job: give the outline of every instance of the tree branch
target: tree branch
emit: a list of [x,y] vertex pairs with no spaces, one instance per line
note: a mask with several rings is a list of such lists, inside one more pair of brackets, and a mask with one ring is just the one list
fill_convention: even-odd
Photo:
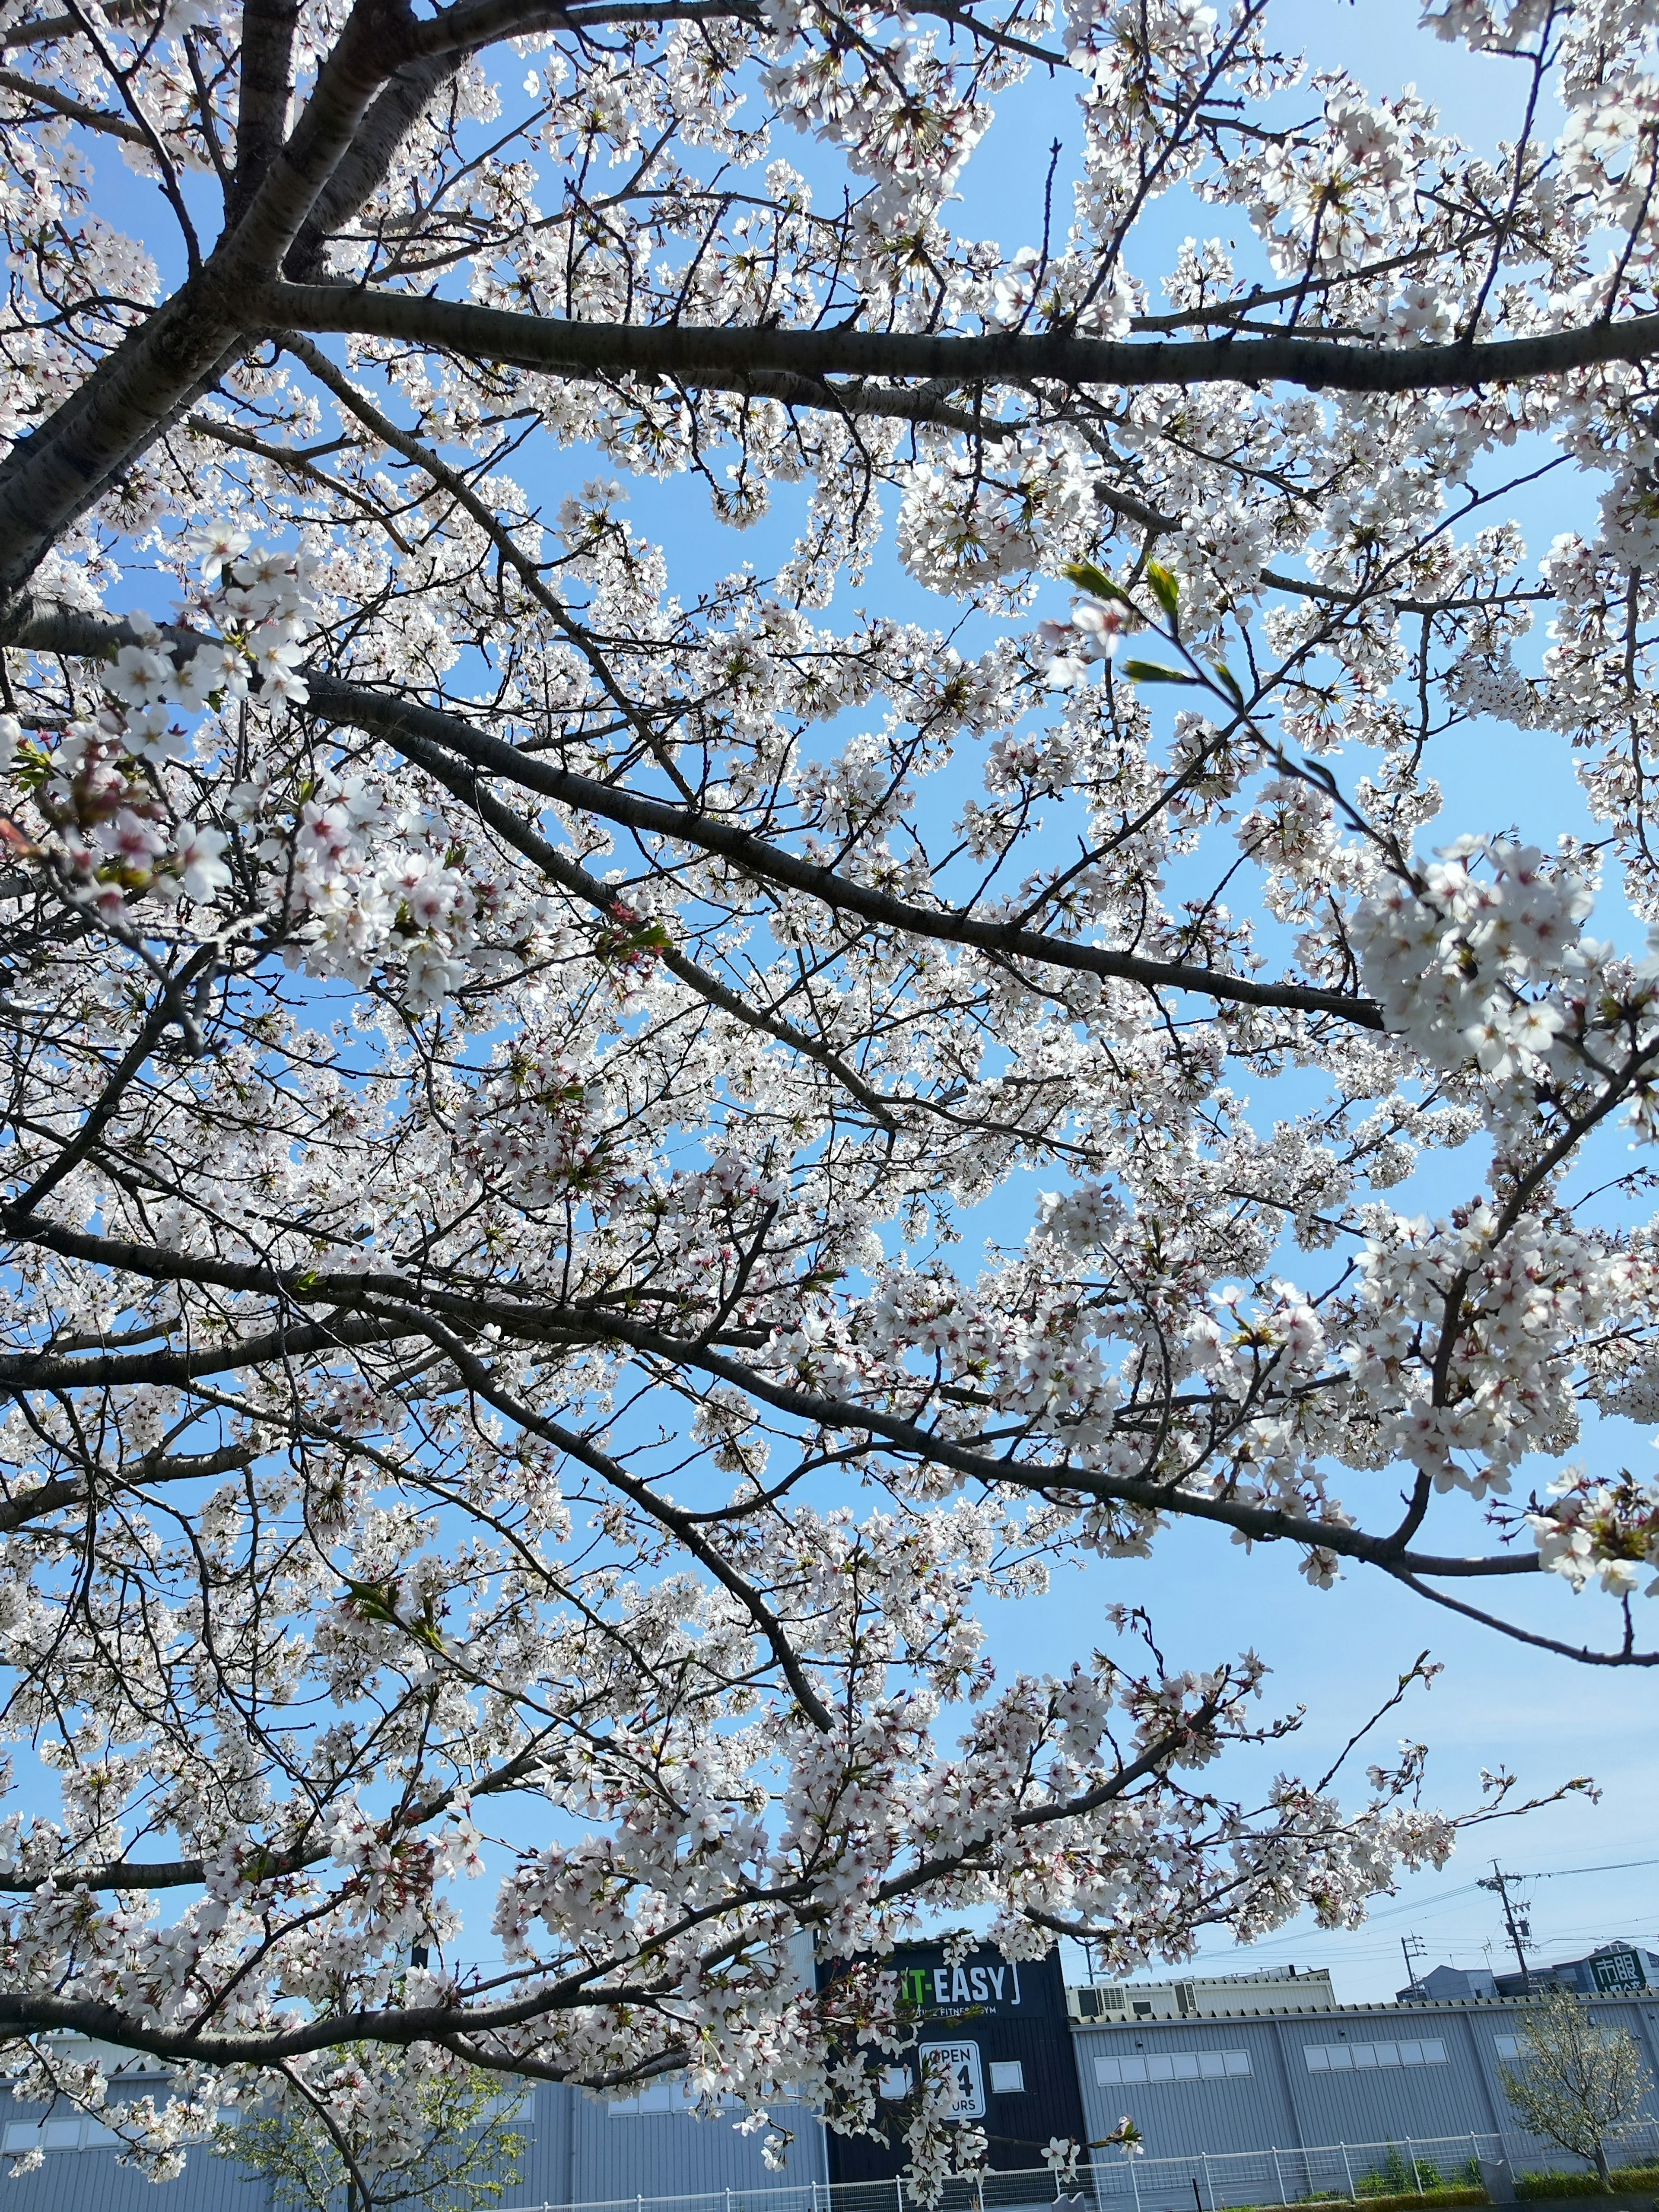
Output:
[[44,86],[14,70],[0,67],[0,88],[31,101],[53,113],[136,144],[149,146],[150,142],[146,133],[127,117],[94,107],[51,87]]
[[227,217],[233,225],[245,213],[280,149],[285,128],[292,76],[292,46],[299,16],[299,0],[244,0],[241,46],[241,70],[234,162]]
[[1382,1029],[1382,1013],[1373,1002],[1351,994],[1290,983],[1269,985],[1188,963],[1155,960],[1081,941],[1055,938],[1007,922],[982,921],[961,909],[922,907],[803,859],[720,817],[618,788],[526,754],[451,714],[345,683],[321,672],[307,674],[312,711],[382,738],[396,748],[405,733],[451,751],[489,773],[635,831],[718,855],[745,876],[793,890],[875,925],[1006,958],[1023,960],[1164,989],[1192,991],[1226,1002],[1283,1011],[1328,1013],[1368,1029]]
[[248,314],[274,335],[288,329],[371,336],[565,376],[669,377],[706,387],[753,392],[758,377],[790,378],[821,407],[842,404],[824,380],[833,376],[926,379],[949,389],[997,384],[1118,386],[1290,384],[1316,391],[1396,393],[1463,390],[1559,375],[1613,363],[1641,364],[1659,354],[1659,314],[1486,343],[1426,346],[1354,344],[1290,335],[1157,343],[1007,332],[974,337],[745,326],[634,325],[545,319],[410,293],[276,283],[249,302]]

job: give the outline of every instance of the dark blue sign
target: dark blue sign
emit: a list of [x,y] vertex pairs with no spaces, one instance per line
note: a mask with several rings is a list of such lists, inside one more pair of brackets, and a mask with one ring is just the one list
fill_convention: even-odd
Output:
[[[929,2077],[943,2081],[949,2093],[951,2118],[985,2131],[989,2166],[1004,2172],[1040,2166],[1048,2142],[1057,2136],[1082,2143],[1085,2125],[1059,1957],[1015,1963],[989,1946],[979,1946],[949,1961],[942,1945],[908,1948],[880,1964],[892,1977],[896,2005],[915,2028],[915,2042],[896,2059],[872,2051],[866,2062],[875,2080],[880,2142],[829,2133],[830,2179],[836,2182],[887,2181],[903,2170],[902,2136],[913,2115],[919,2082]],[[821,1984],[844,1968],[833,1961],[818,1970]]]

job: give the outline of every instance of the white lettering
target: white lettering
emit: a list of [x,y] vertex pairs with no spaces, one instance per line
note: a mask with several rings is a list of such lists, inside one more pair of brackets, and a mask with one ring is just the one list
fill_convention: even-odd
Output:
[[950,2002],[949,1976],[947,1969],[941,1967],[932,1970],[935,2003],[943,2006]]
[[953,2003],[967,2004],[970,2000],[970,1991],[968,1974],[963,1967],[959,1966],[953,1969],[951,1995]]
[[988,1978],[994,1985],[996,2001],[1000,2002],[1002,1999],[1005,1974],[1005,1969],[1000,1967],[991,1967],[987,1970]]
[[988,1981],[986,1969],[981,1966],[975,1966],[970,1971],[970,1981],[974,2002],[983,2003],[988,2000]]

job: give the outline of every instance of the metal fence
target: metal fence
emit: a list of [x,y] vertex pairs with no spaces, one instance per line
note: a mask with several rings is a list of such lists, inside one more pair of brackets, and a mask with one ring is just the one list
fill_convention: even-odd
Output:
[[[1242,2208],[1300,2206],[1425,2193],[1439,2188],[1480,2185],[1481,2162],[1505,2161],[1514,2172],[1583,2170],[1583,2162],[1526,2136],[1487,2132],[1429,2139],[1402,2136],[1389,2142],[1158,2158],[1114,2156],[1080,2168],[1075,2177],[1060,2177],[1045,2167],[952,2179],[934,2212],[1242,2212]],[[511,2212],[927,2212],[905,2183],[894,2181],[736,2190],[670,2197],[636,2197],[575,2205],[519,2206]],[[1619,2165],[1659,2164],[1659,2126],[1644,2124],[1622,2135],[1612,2154]]]

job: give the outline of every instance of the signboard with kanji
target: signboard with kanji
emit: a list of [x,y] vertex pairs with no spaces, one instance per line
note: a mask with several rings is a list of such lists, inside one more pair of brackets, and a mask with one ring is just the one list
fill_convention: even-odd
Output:
[[1643,1956],[1632,1948],[1621,1947],[1595,1954],[1588,1961],[1597,1991],[1608,1995],[1648,1987]]

